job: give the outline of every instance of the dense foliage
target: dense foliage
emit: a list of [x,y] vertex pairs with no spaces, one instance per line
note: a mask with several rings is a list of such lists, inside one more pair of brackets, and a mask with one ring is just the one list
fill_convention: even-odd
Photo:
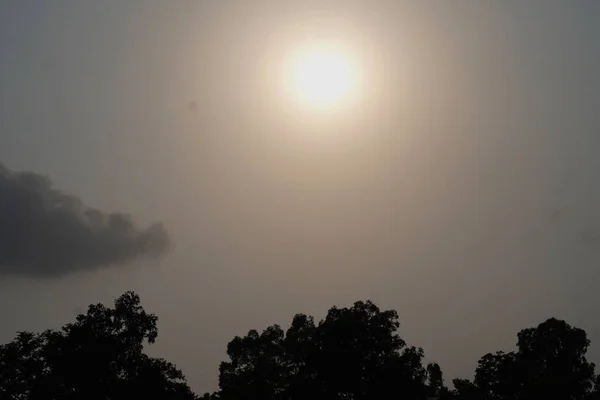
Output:
[[21,332],[10,342],[0,347],[0,400],[9,399],[57,399],[115,400],[136,398],[225,400],[378,399],[530,400],[537,399],[582,400],[600,399],[599,380],[592,365],[585,357],[589,342],[585,332],[558,319],[549,319],[536,327],[519,331],[516,350],[508,353],[500,352],[486,354],[479,360],[473,380],[455,379],[451,388],[446,388],[440,366],[434,363],[424,365],[424,350],[406,344],[398,334],[399,323],[396,311],[382,311],[370,301],[357,302],[350,308],[331,308],[323,320],[317,323],[311,316],[297,314],[286,332],[278,324],[261,331],[251,330],[245,337],[236,337],[227,346],[228,359],[219,367],[219,391],[197,397],[189,387],[182,372],[165,360],[146,356],[143,345],[154,343],[157,337],[157,317],[144,311],[136,294],[129,291],[116,300],[112,309],[99,304],[90,306],[86,314],[57,331],[50,330],[40,333]]
[[74,323],[68,324],[58,331],[49,330],[39,334],[22,332],[11,342],[0,347],[0,399],[20,399],[43,400],[63,399],[116,400],[138,398],[193,399],[194,395],[186,383],[182,372],[165,360],[147,356],[143,352],[144,342],[153,343],[157,337],[157,317],[144,311],[136,294],[129,291],[116,300],[112,309],[99,304],[90,306],[86,315],[79,315]]

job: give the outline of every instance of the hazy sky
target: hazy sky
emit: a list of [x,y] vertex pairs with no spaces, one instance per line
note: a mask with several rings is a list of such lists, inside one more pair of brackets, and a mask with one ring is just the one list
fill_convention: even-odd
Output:
[[[5,0],[0,3],[0,164],[1,239],[23,250],[11,253],[0,243],[0,342],[10,340],[16,331],[60,327],[91,302],[109,302],[129,288],[140,293],[145,308],[160,315],[159,340],[150,352],[176,362],[199,393],[215,389],[219,363],[224,357],[226,343],[234,336],[275,323],[287,326],[296,312],[322,316],[329,307],[368,298],[400,313],[402,335],[409,343],[424,347],[427,357],[440,363],[447,379],[471,375],[480,356],[489,351],[512,349],[518,331],[554,315],[586,330],[592,339],[591,360],[600,362],[600,304],[597,300],[600,259],[600,1],[549,1],[274,1],[53,0]],[[340,39],[359,56],[366,76],[359,107],[317,116],[297,110],[278,91],[282,56],[299,40],[312,37]],[[44,199],[34,217],[20,218],[22,187],[31,188]],[[73,216],[88,211],[86,224]],[[64,207],[49,213],[48,203]]]

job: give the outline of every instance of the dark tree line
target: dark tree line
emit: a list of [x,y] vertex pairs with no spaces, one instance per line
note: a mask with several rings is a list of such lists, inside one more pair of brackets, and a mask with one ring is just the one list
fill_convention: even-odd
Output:
[[479,360],[473,380],[454,379],[451,388],[446,386],[440,366],[434,363],[424,364],[424,350],[406,344],[398,334],[399,323],[396,311],[382,311],[370,301],[357,302],[350,308],[331,308],[324,319],[316,323],[311,316],[297,314],[286,332],[277,324],[259,332],[252,329],[245,337],[236,337],[227,346],[228,361],[221,363],[219,370],[219,391],[197,397],[190,388],[182,372],[164,359],[150,357],[144,353],[144,345],[154,343],[157,337],[157,317],[144,311],[136,294],[129,291],[116,300],[112,309],[99,304],[90,306],[86,313],[61,329],[37,333],[21,332],[10,342],[0,346],[0,400],[60,400],[113,400],[145,398],[181,400],[292,400],[319,399],[378,400],[393,399],[424,400],[434,398],[442,400],[593,400],[600,399],[600,380],[585,356],[589,343],[585,332],[558,319],[549,319],[536,327],[519,331],[516,350],[508,353],[500,352],[486,354]]

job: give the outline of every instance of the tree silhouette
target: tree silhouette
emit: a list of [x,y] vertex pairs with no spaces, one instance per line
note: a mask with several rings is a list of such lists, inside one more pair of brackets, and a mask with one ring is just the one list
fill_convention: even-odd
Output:
[[280,327],[276,325],[268,328],[260,334],[254,330],[250,331],[245,338],[236,337],[227,345],[227,353],[231,360],[230,362],[223,362],[220,367],[219,385],[223,388],[221,395],[223,398],[278,399],[285,390],[288,376],[288,366],[284,357],[283,345],[284,333]]
[[481,400],[485,399],[484,395],[478,387],[472,382],[466,379],[454,379],[453,384],[455,389],[451,392],[449,397],[453,399],[468,400]]
[[447,389],[444,385],[443,373],[440,366],[436,363],[429,363],[426,369],[427,373],[428,385],[428,389],[427,394],[429,398],[447,397]]
[[479,360],[473,384],[467,381],[455,381],[456,397],[460,399],[519,400],[539,399],[578,400],[589,399],[598,394],[595,390],[597,379],[594,372],[594,364],[588,362],[585,356],[589,343],[585,331],[570,326],[564,321],[551,318],[536,327],[523,330],[518,334],[517,351],[508,353],[499,352],[486,354]]
[[[286,333],[277,325],[268,328],[261,333],[252,330],[244,338],[236,337],[228,344],[227,353],[231,360],[220,364],[220,399],[263,399],[267,400],[316,398],[325,399],[378,399],[397,398],[400,392],[405,399],[423,399],[427,392],[428,371],[422,366],[423,349],[408,347],[398,334],[399,323],[396,311],[381,311],[371,302],[357,302],[350,308],[331,308],[324,320],[315,325],[313,318],[302,314],[296,315]],[[430,375],[437,386],[434,390],[442,390],[441,369],[432,366]]]
[[157,337],[157,317],[144,311],[136,294],[128,291],[117,299],[111,309],[100,304],[90,306],[87,312],[59,330],[50,330],[40,333],[21,332],[10,342],[0,346],[0,400],[121,400],[137,398],[150,398],[174,400],[299,400],[311,399],[376,400],[398,399],[419,400],[437,399],[442,400],[600,400],[600,377],[594,373],[595,366],[585,358],[589,343],[585,331],[571,326],[564,321],[551,318],[535,327],[519,331],[516,351],[488,353],[478,361],[473,380],[454,379],[452,391],[445,387],[442,369],[435,363],[423,364],[424,353],[421,348],[408,346],[398,334],[399,324],[397,313],[392,310],[382,311],[370,301],[360,301],[347,308],[331,308],[323,320],[316,323],[313,317],[297,314],[286,331],[276,324],[260,332],[251,329],[245,337],[235,337],[227,346],[227,360],[219,367],[219,391],[198,397],[191,391],[182,372],[166,360],[147,356],[144,352],[144,345],[154,343]]
[[143,353],[144,343],[154,343],[157,337],[156,316],[145,312],[141,306],[139,297],[132,292],[127,292],[116,300],[112,309],[99,304],[90,306],[86,315],[79,315],[74,323],[68,324],[58,331],[48,331],[38,334],[22,332],[11,342],[0,347],[0,399],[103,399],[127,399],[145,397],[164,399],[193,399],[194,395],[187,385],[183,375],[174,365],[162,359],[149,357]]

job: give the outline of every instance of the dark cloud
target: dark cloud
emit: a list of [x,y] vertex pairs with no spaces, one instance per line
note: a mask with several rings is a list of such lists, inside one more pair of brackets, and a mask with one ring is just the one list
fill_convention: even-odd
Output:
[[106,213],[86,206],[76,197],[64,193],[54,188],[49,178],[30,172],[13,172],[0,163],[0,274],[9,274],[47,276],[63,275],[78,270],[93,269],[126,262],[141,256],[157,257],[165,253],[169,244],[168,234],[161,224],[155,224],[144,230],[137,228],[129,216],[122,213]]

